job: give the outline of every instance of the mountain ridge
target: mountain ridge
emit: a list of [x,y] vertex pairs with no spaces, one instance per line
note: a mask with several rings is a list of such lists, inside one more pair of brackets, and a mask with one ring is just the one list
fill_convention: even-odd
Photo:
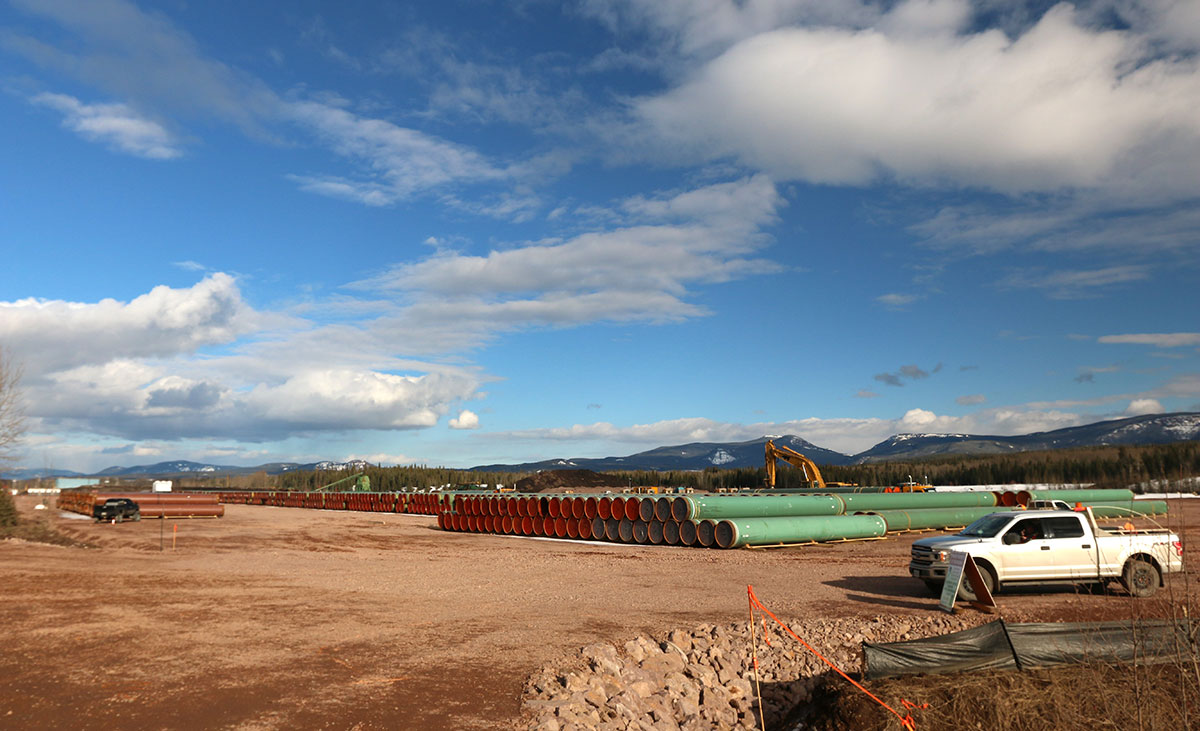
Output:
[[[823,448],[795,435],[776,435],[740,442],[699,442],[664,446],[621,457],[589,458],[558,458],[524,463],[479,465],[463,471],[522,472],[565,469],[616,470],[702,470],[710,467],[729,468],[759,467],[763,464],[763,444],[769,439],[803,453],[819,465],[844,465],[907,460],[943,456],[988,455],[1078,447],[1153,444],[1200,440],[1200,412],[1180,412],[1129,417],[1015,436],[899,433],[854,456]],[[248,467],[199,463],[183,459],[128,467],[115,466],[90,474],[66,470],[12,470],[3,476],[9,479],[28,479],[36,477],[129,477],[237,476],[263,472],[271,474],[305,470],[345,471],[362,469],[370,464],[361,460],[304,463],[278,462]]]

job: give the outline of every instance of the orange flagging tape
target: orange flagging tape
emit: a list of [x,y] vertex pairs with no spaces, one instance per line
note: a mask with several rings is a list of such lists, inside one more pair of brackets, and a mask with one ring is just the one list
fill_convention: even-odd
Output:
[[[753,625],[753,610],[755,606],[773,620],[788,633],[823,662],[856,687],[897,717],[900,721],[903,728],[915,731],[915,721],[910,713],[903,715],[855,681],[816,650],[781,621],[758,600],[750,584],[747,588],[751,612],[751,625]],[[928,704],[917,705],[906,700],[900,699],[905,710],[927,708]],[[757,680],[757,661],[755,661],[755,671]]]

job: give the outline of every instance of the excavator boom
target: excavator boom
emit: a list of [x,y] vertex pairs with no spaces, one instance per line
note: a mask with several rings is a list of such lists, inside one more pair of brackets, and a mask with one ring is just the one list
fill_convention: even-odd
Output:
[[767,477],[767,484],[768,488],[774,488],[776,483],[776,461],[782,459],[790,464],[803,470],[806,481],[810,487],[823,488],[827,485],[822,477],[819,469],[814,462],[802,454],[784,446],[776,446],[771,439],[765,443],[765,462]]

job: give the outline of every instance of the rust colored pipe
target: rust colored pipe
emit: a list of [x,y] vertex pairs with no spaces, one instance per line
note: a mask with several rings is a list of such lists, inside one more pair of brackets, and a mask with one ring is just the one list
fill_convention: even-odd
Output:
[[587,499],[582,497],[577,497],[572,500],[572,512],[571,517],[577,520],[586,517],[586,507]]
[[579,538],[579,525],[581,521],[578,519],[571,518],[569,519],[565,519],[566,527],[566,537],[573,539]]
[[561,510],[561,501],[559,497],[553,497],[549,499],[547,507],[548,507],[547,514],[550,517],[555,518],[559,517]]
[[624,507],[626,500],[623,496],[615,496],[611,499],[610,508],[610,517],[619,520],[625,517],[625,509]]
[[606,520],[612,517],[611,510],[612,498],[605,496],[597,500],[597,517]]
[[561,516],[554,519],[554,530],[553,535],[559,538],[563,538],[567,536],[567,528],[568,520]]
[[584,502],[584,517],[590,520],[598,516],[598,499],[594,497],[587,497]]
[[642,501],[636,497],[626,498],[624,505],[624,517],[629,520],[632,521],[639,519],[640,515],[640,505]]

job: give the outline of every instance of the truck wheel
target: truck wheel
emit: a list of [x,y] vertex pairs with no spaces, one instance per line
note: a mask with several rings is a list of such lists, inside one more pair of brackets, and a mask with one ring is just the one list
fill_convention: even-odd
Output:
[[[983,565],[977,565],[979,571],[988,590],[988,593],[994,595],[996,592],[997,581],[991,569]],[[964,574],[958,593],[958,598],[967,601],[977,601],[976,593]]]
[[1129,593],[1135,597],[1149,597],[1156,593],[1161,581],[1159,570],[1151,564],[1141,560],[1131,560],[1125,565],[1122,575],[1121,582]]

